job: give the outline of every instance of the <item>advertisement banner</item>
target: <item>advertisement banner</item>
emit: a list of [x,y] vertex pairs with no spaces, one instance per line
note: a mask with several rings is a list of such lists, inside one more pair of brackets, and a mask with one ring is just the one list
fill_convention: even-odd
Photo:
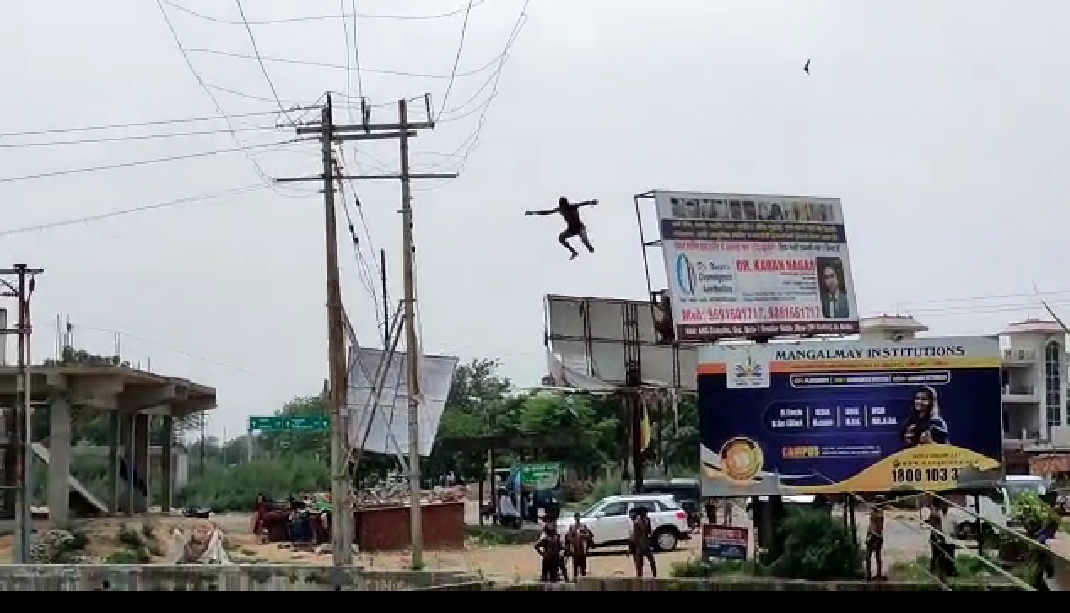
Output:
[[704,524],[702,530],[703,556],[708,559],[721,559],[746,560],[748,548],[748,529],[743,527],[725,526],[720,526],[709,524]]
[[654,191],[677,341],[698,342],[733,337],[858,333],[859,325],[840,199]]
[[1001,357],[996,337],[948,337],[890,341],[827,341],[707,346],[700,348],[698,384],[703,495],[723,497],[855,492],[931,491],[996,485],[1002,474]]

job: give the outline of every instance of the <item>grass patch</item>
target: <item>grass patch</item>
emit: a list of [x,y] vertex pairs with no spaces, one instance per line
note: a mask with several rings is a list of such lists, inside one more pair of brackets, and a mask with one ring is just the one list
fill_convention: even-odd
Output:
[[466,526],[465,531],[467,539],[479,546],[496,546],[511,545],[532,544],[539,538],[536,530],[518,530],[496,526]]
[[677,578],[708,578],[718,576],[759,576],[763,575],[763,569],[753,561],[725,560],[705,560],[701,558],[691,558],[685,561],[672,564],[670,568],[670,577]]

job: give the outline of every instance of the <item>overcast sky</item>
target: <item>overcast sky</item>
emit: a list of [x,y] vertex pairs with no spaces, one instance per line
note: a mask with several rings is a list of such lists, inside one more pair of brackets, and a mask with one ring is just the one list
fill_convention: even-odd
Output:
[[[426,351],[502,359],[503,372],[524,386],[544,375],[542,296],[549,293],[641,298],[646,291],[631,195],[654,188],[842,197],[860,311],[864,314],[909,310],[939,333],[993,333],[1012,320],[1041,313],[1031,292],[1070,290],[1065,271],[1070,123],[1070,41],[1063,30],[1070,8],[1063,2],[936,1],[533,0],[496,88],[492,76],[524,0],[476,1],[442,124],[414,140],[414,171],[464,169],[456,181],[422,183],[415,197],[419,293]],[[219,403],[210,430],[233,438],[251,414],[268,414],[290,398],[319,392],[326,369],[322,200],[312,185],[256,191],[109,219],[17,233],[10,230],[264,184],[247,155],[237,152],[59,176],[21,177],[237,148],[221,121],[102,131],[9,136],[12,132],[217,116],[216,105],[186,64],[155,0],[60,1],[9,3],[0,24],[4,85],[0,103],[0,264],[23,262],[47,269],[34,297],[35,358],[55,353],[55,315],[70,316],[77,346],[111,355],[117,334],[124,359],[217,387]],[[448,77],[460,38],[464,12],[438,19],[357,18],[360,82],[346,40],[353,21],[337,18],[351,0],[243,0],[246,17],[252,22],[321,15],[335,18],[250,26],[262,57],[331,64],[336,68],[265,61],[266,70],[283,105],[312,104],[327,90],[370,99],[376,121],[393,121],[396,98],[430,92],[437,112],[450,79],[383,74],[384,70]],[[208,53],[212,50],[251,56],[254,50],[233,0],[173,0],[187,8],[230,23],[212,22],[164,5],[194,68],[228,115],[265,113],[231,119],[244,146],[269,177],[318,173],[317,143],[270,146],[294,136],[287,129],[261,129],[282,121],[269,83],[256,60]],[[400,291],[398,185],[358,184],[373,246],[387,249],[391,299]],[[551,207],[560,195],[602,201],[586,217],[596,252],[571,262],[556,240],[560,219],[523,217],[524,209]],[[377,337],[372,303],[342,229],[342,268],[346,307],[366,345]],[[463,8],[467,0],[356,0],[358,14],[427,16]],[[395,142],[346,147],[350,171],[376,172],[396,165]],[[213,132],[192,136],[59,145],[42,143],[190,131]],[[338,121],[359,117],[339,99]],[[1070,291],[1050,297],[1070,310]],[[467,152],[483,116],[477,146]]]

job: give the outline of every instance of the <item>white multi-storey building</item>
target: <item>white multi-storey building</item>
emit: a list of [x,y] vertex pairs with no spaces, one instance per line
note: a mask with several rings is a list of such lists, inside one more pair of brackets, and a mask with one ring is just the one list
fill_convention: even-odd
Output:
[[[1014,451],[1024,456],[1070,450],[1070,417],[1068,413],[1068,375],[1066,333],[1057,322],[1028,319],[1010,325],[999,334],[1002,357],[1002,392],[1004,447],[1008,454],[1009,465]],[[862,338],[872,340],[898,340],[915,337],[929,329],[910,316],[883,315],[862,319]],[[1026,461],[1024,457],[1018,459],[1014,465]]]

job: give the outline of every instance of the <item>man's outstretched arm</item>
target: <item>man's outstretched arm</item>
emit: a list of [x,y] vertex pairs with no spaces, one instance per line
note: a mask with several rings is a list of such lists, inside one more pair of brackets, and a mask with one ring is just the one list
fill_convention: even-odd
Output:
[[588,200],[577,203],[576,204],[577,207],[598,205],[598,200],[596,199],[591,199],[593,200]]
[[557,210],[536,210],[532,211],[525,211],[524,215],[541,215],[539,216],[551,215],[557,213]]

